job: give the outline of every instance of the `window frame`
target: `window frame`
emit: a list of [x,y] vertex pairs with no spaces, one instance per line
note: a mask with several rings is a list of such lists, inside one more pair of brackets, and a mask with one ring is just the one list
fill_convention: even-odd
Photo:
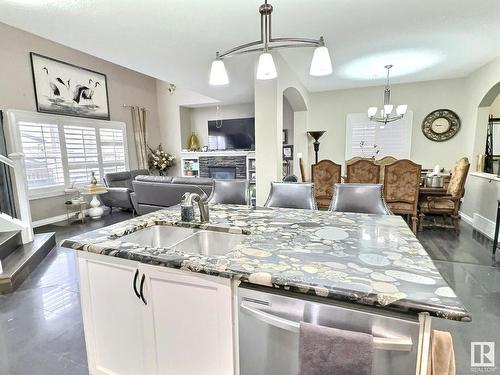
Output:
[[[369,120],[369,119],[366,113],[351,113],[346,116],[346,133],[345,140],[346,138],[345,149],[345,161],[349,160],[360,155],[353,155],[352,148],[353,125],[362,122],[366,120],[366,123],[373,123],[379,126],[384,126],[388,127],[393,126],[405,126],[406,137],[405,142],[406,143],[404,148],[406,153],[405,158],[410,159],[411,155],[413,126],[413,112],[409,109],[403,118],[395,122],[384,124]],[[388,153],[383,152],[375,158],[378,159],[382,158],[385,156],[395,156]]]
[[46,198],[64,195],[65,188],[70,184],[69,177],[69,172],[68,157],[64,130],[64,126],[71,126],[86,127],[95,129],[98,154],[98,165],[100,178],[104,177],[103,172],[104,165],[102,159],[101,136],[100,129],[117,129],[123,131],[124,157],[125,170],[129,170],[129,156],[127,127],[124,122],[101,120],[66,116],[18,110],[7,110],[8,126],[8,138],[12,149],[11,153],[23,153],[23,148],[19,123],[22,122],[45,123],[57,125],[64,177],[64,182],[63,186],[48,186],[36,188],[28,188],[28,196],[30,200]]

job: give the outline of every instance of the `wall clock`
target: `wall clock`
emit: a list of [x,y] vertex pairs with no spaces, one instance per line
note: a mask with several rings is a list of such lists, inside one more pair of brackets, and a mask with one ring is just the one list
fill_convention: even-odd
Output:
[[460,119],[456,113],[447,109],[439,109],[432,112],[426,116],[422,124],[422,132],[427,138],[433,141],[440,142],[448,140],[455,136],[459,131],[461,124]]

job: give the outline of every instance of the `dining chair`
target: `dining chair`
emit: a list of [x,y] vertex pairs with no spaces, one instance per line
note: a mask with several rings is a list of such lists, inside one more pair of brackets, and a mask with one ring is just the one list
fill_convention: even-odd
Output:
[[346,182],[350,183],[378,184],[380,175],[380,166],[375,164],[373,161],[366,159],[362,159],[346,165],[347,174],[346,177]]
[[290,208],[316,210],[317,208],[314,193],[314,184],[312,183],[275,182],[272,182],[270,192],[264,207],[285,208]]
[[311,180],[314,184],[316,201],[319,208],[329,208],[332,197],[334,185],[341,182],[341,165],[337,164],[330,160],[321,160],[321,161],[311,166]]
[[398,160],[398,159],[392,156],[386,156],[380,159],[376,160],[375,159],[375,164],[380,166],[380,171],[379,182],[381,183],[384,181],[385,165],[388,165],[393,163]]
[[384,199],[383,192],[383,184],[348,183],[342,184],[335,184],[333,196],[329,211],[338,212],[348,212],[383,215],[390,215],[392,214]]
[[250,201],[249,186],[248,180],[244,179],[234,179],[232,180],[214,180],[212,192],[209,198],[208,197],[208,202],[212,204],[226,204],[249,205]]
[[423,222],[425,216],[430,214],[447,216],[451,217],[452,225],[447,225],[446,223],[440,224],[436,222],[424,225],[426,226],[436,226],[454,229],[457,234],[459,233],[459,221],[460,217],[459,213],[461,202],[465,192],[465,184],[470,165],[468,158],[464,157],[457,161],[452,171],[445,195],[430,195],[421,198],[419,202],[419,229],[422,230],[424,226]]
[[411,227],[414,233],[417,233],[418,217],[417,212],[421,170],[421,166],[407,159],[402,159],[385,166],[384,179],[384,197],[392,213],[399,214],[408,215],[411,220]]

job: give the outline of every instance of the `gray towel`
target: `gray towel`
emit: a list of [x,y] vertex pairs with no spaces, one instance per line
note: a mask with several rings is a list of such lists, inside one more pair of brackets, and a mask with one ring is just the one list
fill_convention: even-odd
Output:
[[300,364],[300,375],[370,375],[372,372],[373,350],[373,336],[369,334],[349,331],[315,325],[303,322],[300,322],[300,329],[299,350]]

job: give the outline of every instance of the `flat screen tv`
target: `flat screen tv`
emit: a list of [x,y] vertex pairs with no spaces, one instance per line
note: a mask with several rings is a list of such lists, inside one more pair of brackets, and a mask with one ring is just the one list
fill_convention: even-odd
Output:
[[208,121],[209,150],[255,150],[255,118],[241,118],[239,119],[232,119]]

